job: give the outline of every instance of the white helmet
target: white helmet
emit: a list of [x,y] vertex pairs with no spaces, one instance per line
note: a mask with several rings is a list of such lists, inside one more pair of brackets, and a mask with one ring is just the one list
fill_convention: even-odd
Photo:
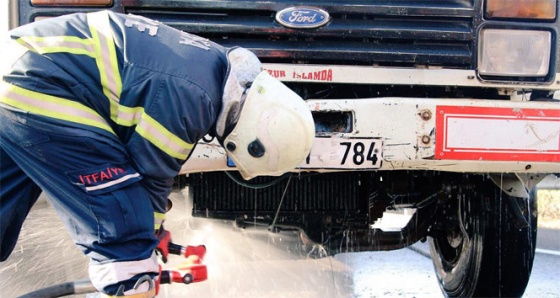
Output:
[[224,147],[245,180],[261,175],[272,176],[279,176],[293,169],[305,159],[310,152],[315,133],[314,122],[309,107],[302,98],[278,80],[270,76],[266,71],[261,71],[250,87],[249,92],[244,102],[236,125],[223,141]]

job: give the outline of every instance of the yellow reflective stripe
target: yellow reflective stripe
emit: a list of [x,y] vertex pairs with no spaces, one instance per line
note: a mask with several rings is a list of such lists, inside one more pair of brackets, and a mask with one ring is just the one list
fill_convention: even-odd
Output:
[[118,111],[117,124],[125,126],[132,126],[136,125],[136,130],[139,134],[161,150],[173,157],[180,159],[186,159],[194,145],[184,141],[172,133],[145,112],[144,108],[140,107],[127,107],[119,104]]
[[143,107],[129,107],[122,105],[117,105],[116,109],[118,110],[116,119],[113,119],[117,124],[125,126],[133,126],[137,124],[141,118],[143,113],[145,112]]
[[[93,13],[88,13],[87,18],[94,45],[96,62],[100,75],[100,81],[105,95],[110,101],[118,103],[122,89],[122,81],[119,70],[117,56],[108,14],[107,10]],[[117,106],[110,103],[111,111],[111,117],[115,122],[118,114]]]
[[156,121],[145,113],[143,107],[127,107],[119,104],[122,87],[122,81],[119,70],[115,46],[108,13],[107,11],[98,11],[100,12],[88,13],[87,18],[93,41],[96,55],[95,59],[100,73],[100,81],[103,88],[103,92],[109,100],[111,118],[115,123],[125,126],[132,126],[136,125],[136,131],[143,137],[170,156],[180,159],[186,159],[193,145],[186,142],[177,137]]
[[32,113],[62,120],[92,126],[102,129],[114,134],[114,132],[104,119],[92,109],[79,103],[65,99],[32,91],[11,84],[1,83],[0,102]]
[[186,159],[188,156],[190,151],[193,147],[193,144],[190,144],[184,141],[170,132],[153,118],[144,113],[136,128],[137,132],[146,139],[169,155],[178,159]]
[[164,213],[162,213],[154,212],[154,217],[155,221],[154,225],[154,229],[157,230],[160,228],[166,217]]
[[17,39],[16,41],[20,44],[40,54],[55,53],[68,53],[80,55],[85,55],[94,58],[95,56],[93,40],[89,39],[83,39],[73,36],[52,36],[48,37],[30,36],[25,36]]
[[160,221],[160,222],[164,221],[166,217],[165,213],[154,212],[154,217],[156,221]]
[[[128,107],[119,104],[122,90],[122,81],[119,70],[115,44],[107,11],[102,11],[87,14],[88,25],[91,33],[92,39],[82,39],[78,37],[68,36],[42,37],[23,37],[18,40],[19,43],[41,54],[48,53],[63,52],[86,55],[95,59],[98,69],[103,93],[108,99],[111,120],[119,125],[131,127],[135,125],[137,132],[155,146],[167,154],[178,159],[186,159],[194,146],[176,136],[150,116],[146,114],[143,107]],[[51,114],[58,110],[54,109],[48,111],[36,112],[44,115],[49,114],[53,117],[69,121],[81,123],[68,113],[64,116]],[[107,123],[103,122],[105,128],[111,131]],[[32,106],[26,106],[25,110],[31,111]],[[18,103],[12,102],[12,104],[25,105],[21,102]],[[97,126],[89,122],[83,124]],[[90,121],[89,118],[85,117],[83,121]],[[78,110],[75,115],[80,115]]]

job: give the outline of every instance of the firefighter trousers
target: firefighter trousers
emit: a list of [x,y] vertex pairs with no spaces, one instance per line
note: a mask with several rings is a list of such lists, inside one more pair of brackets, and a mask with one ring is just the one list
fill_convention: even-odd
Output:
[[139,278],[147,274],[155,278],[159,272],[156,255],[152,253],[158,242],[154,234],[154,210],[149,196],[141,182],[142,177],[135,171],[122,144],[114,134],[67,123],[63,121],[36,115],[0,104],[0,238],[1,242],[0,255],[2,261],[8,258],[14,247],[26,216],[42,191],[56,211],[74,241],[83,252],[90,257],[90,278],[97,289],[112,295],[119,285],[123,284],[129,290]]

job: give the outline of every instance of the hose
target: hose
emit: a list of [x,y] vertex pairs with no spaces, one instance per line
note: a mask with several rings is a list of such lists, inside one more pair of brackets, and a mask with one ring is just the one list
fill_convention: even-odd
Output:
[[61,297],[71,295],[78,294],[95,293],[97,290],[93,286],[89,280],[80,280],[74,281],[51,286],[34,291],[23,295],[17,298],[39,298],[37,297],[48,298]]

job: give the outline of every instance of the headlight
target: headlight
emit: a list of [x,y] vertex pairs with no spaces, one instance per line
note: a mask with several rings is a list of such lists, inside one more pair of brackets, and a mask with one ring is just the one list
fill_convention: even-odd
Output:
[[544,19],[551,20],[555,18],[556,14],[556,0],[487,0],[486,9],[486,16],[489,18],[516,18],[539,19]]
[[536,77],[548,75],[549,67],[551,48],[551,33],[547,31],[523,30],[483,29],[479,37],[478,66],[480,75],[500,76]]

